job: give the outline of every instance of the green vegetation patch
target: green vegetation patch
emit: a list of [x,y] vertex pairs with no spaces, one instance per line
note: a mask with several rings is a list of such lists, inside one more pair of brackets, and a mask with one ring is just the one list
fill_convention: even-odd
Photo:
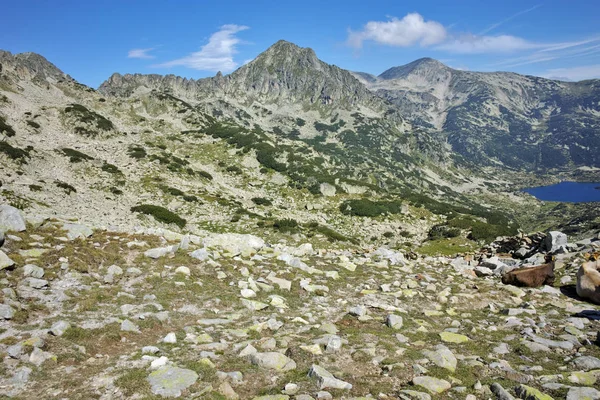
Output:
[[267,206],[271,206],[272,205],[272,201],[266,198],[260,197],[255,197],[251,199],[252,202],[257,205]]
[[[112,122],[103,116],[95,112],[88,109],[84,106],[79,104],[71,104],[65,108],[65,113],[70,115],[82,123],[94,125],[97,129],[104,131],[109,131],[114,129],[114,126]],[[76,129],[76,133],[85,134],[91,136],[95,136],[96,132],[86,130],[80,127],[77,127],[81,129]]]
[[101,166],[102,171],[117,175],[122,174],[118,167],[112,164],[106,162]]
[[59,180],[56,180],[55,183],[56,186],[62,189],[69,195],[72,193],[76,193],[77,192],[76,188],[69,184]]
[[402,202],[398,200],[390,201],[375,201],[367,199],[357,199],[353,200],[347,200],[342,203],[339,208],[342,213],[346,215],[351,215],[365,217],[375,217],[386,213],[395,214],[400,214],[402,207]]
[[7,121],[3,118],[5,117],[0,116],[0,133],[4,133],[7,137],[14,137],[16,134],[15,130],[10,125],[5,122]]
[[31,158],[30,153],[34,147],[28,146],[24,149],[19,148],[11,146],[11,145],[4,141],[0,141],[0,153],[3,153],[11,159],[20,164],[27,164],[27,159]]
[[86,154],[74,149],[68,148],[63,148],[59,151],[66,156],[69,157],[71,163],[76,163],[84,161],[93,160],[94,158]]
[[187,221],[176,214],[163,207],[154,205],[143,204],[136,206],[131,208],[131,212],[137,212],[151,216],[155,219],[160,222],[169,223],[173,223],[182,228],[186,225]]
[[141,159],[146,157],[147,153],[145,149],[141,146],[137,145],[130,145],[128,148],[127,153],[129,156],[135,159]]

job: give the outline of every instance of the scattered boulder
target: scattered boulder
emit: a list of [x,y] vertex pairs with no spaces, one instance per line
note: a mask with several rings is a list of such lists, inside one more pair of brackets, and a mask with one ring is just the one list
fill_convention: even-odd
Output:
[[515,388],[515,392],[519,398],[527,400],[553,400],[552,396],[547,395],[532,387],[522,384]]
[[20,210],[16,208],[9,205],[0,205],[0,232],[5,232],[10,231],[21,232],[26,230],[26,223],[24,218],[22,215]]
[[583,298],[587,299],[593,303],[600,304],[600,261],[591,261],[583,264],[579,269],[577,273],[577,281],[576,290],[578,295]]
[[328,197],[335,196],[336,192],[336,187],[328,183],[321,183],[319,188],[322,195]]
[[546,262],[548,263],[532,267],[525,267],[510,271],[502,276],[502,283],[518,286],[531,287],[538,287],[544,285],[552,285],[554,282],[554,269],[555,263],[553,259],[547,257]]
[[562,248],[566,248],[568,240],[567,235],[561,232],[557,231],[550,231],[544,240],[544,244],[543,246],[546,251],[552,253],[556,252]]
[[163,366],[150,374],[147,379],[151,386],[152,393],[165,397],[179,397],[182,395],[182,391],[195,383],[198,378],[198,374],[192,370],[169,366]]
[[50,327],[49,333],[55,336],[62,336],[71,326],[69,322],[62,320],[54,323],[51,328]]
[[330,388],[331,389],[341,389],[348,390],[352,389],[352,384],[349,383],[336,378],[328,371],[324,368],[313,364],[311,368],[308,373],[308,377],[314,378],[318,381],[320,389]]
[[84,239],[91,236],[93,232],[90,228],[86,226],[81,224],[69,223],[65,223],[61,225],[63,230],[67,231],[67,235],[68,239],[73,240],[79,238]]
[[15,265],[15,262],[11,259],[1,250],[0,251],[0,270],[2,270],[8,268],[9,268]]
[[250,354],[250,362],[254,365],[264,368],[280,371],[287,371],[291,370],[296,369],[296,362],[283,354],[276,352],[257,353]]
[[440,379],[432,377],[424,376],[416,376],[412,381],[414,385],[423,387],[424,388],[435,394],[443,393],[451,388],[451,384],[447,381]]
[[0,304],[0,318],[8,320],[12,319],[15,313],[15,311],[10,305],[4,304]]

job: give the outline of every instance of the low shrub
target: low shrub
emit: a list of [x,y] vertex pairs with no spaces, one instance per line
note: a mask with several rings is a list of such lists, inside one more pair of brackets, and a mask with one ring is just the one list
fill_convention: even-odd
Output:
[[27,120],[26,122],[28,126],[33,127],[34,129],[38,129],[42,126],[36,122],[32,120]]
[[428,239],[432,240],[447,238],[459,237],[461,231],[459,228],[451,227],[443,224],[433,225],[428,234]]
[[28,158],[31,158],[30,153],[33,149],[30,145],[24,149],[19,148],[11,146],[11,145],[4,141],[0,141],[0,153],[3,153],[11,159],[18,163],[22,164],[26,164]]
[[69,157],[70,162],[72,163],[76,163],[89,160],[93,160],[94,158],[86,154],[74,149],[68,148],[62,148],[61,151],[65,156]]
[[40,192],[42,190],[42,186],[33,184],[30,184],[29,187],[30,191],[35,192]]
[[261,197],[255,197],[250,200],[257,205],[270,206],[272,205],[272,203],[269,199]]
[[170,211],[163,207],[154,205],[144,204],[139,205],[131,208],[131,212],[137,212],[151,216],[155,219],[160,222],[167,223],[173,223],[181,228],[182,228],[186,225],[187,221],[176,214]]
[[56,186],[62,189],[69,195],[72,193],[76,193],[77,192],[76,188],[69,184],[59,180],[56,180],[55,183]]
[[135,159],[139,159],[144,158],[148,155],[147,154],[146,150],[142,147],[138,145],[130,145],[127,151],[127,154],[131,157]]
[[202,177],[209,180],[213,180],[213,176],[209,173],[201,170],[202,171],[198,171],[197,174]]
[[1,116],[0,117],[0,133],[4,133],[7,137],[12,137],[16,135],[16,133],[14,129],[8,124],[7,124],[5,119]]
[[274,221],[273,226],[275,228],[283,232],[293,232],[297,230],[298,228],[298,223],[296,220],[288,218],[284,218],[286,219],[279,219]]
[[102,171],[107,172],[111,174],[121,174],[121,172],[118,167],[112,164],[106,162],[101,166]]

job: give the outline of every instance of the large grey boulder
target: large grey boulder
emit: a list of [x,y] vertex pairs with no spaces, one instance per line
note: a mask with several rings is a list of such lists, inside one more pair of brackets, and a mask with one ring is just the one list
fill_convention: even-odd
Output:
[[152,393],[165,397],[179,397],[182,395],[182,391],[195,383],[198,379],[198,375],[195,371],[171,366],[163,366],[149,375],[147,379],[151,386]]
[[91,236],[93,233],[92,229],[87,226],[81,224],[69,223],[64,223],[61,228],[67,231],[67,236],[69,240],[74,240],[78,238],[84,239]]
[[17,232],[26,231],[26,223],[24,218],[22,215],[20,210],[16,208],[9,205],[0,205],[0,232],[14,231]]
[[13,260],[8,257],[4,252],[0,250],[0,270],[2,270],[11,267],[15,264]]
[[9,305],[4,304],[0,304],[0,319],[12,319],[15,313],[15,310]]
[[348,390],[352,389],[352,384],[349,383],[336,378],[328,371],[324,368],[313,364],[309,371],[308,376],[317,380],[321,389],[331,388],[332,389],[339,389]]
[[328,197],[335,196],[336,192],[336,187],[328,183],[321,183],[319,188],[322,195]]
[[550,231],[546,237],[544,243],[544,249],[548,252],[555,252],[562,248],[566,248],[568,239],[566,234],[558,231]]
[[255,353],[250,355],[250,360],[252,364],[261,367],[278,371],[287,371],[291,370],[296,369],[296,365],[295,361],[289,358],[283,354],[276,352],[267,352],[265,353]]

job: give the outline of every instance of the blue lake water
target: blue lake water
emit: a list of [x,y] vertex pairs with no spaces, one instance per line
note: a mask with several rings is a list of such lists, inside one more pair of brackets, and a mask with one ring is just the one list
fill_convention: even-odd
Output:
[[523,190],[541,200],[546,201],[569,202],[600,202],[600,182],[596,183],[562,182],[554,185],[529,188]]

